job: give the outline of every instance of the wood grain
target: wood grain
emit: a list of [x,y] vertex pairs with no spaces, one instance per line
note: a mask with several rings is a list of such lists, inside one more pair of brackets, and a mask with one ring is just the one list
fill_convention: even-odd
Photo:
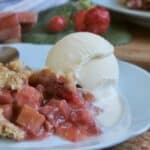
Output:
[[130,28],[130,32],[132,32],[134,36],[133,41],[130,43],[126,45],[116,46],[115,49],[115,53],[118,58],[123,60],[128,61],[135,64],[139,65],[144,68],[150,71],[150,29],[146,29],[138,27],[135,28],[135,29],[131,31],[131,29]]
[[130,139],[130,140],[122,144],[116,146],[109,149],[107,150],[150,150],[150,132],[147,132],[142,135],[135,138]]

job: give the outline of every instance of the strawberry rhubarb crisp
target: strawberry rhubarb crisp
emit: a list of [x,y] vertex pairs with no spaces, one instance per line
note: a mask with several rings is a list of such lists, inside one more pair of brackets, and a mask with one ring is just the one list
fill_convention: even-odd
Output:
[[45,69],[38,71],[32,71],[25,68],[19,61],[15,61],[10,63],[6,65],[0,64],[0,137],[8,138],[19,141],[22,140],[30,140],[43,139],[43,138],[54,134],[64,138],[71,141],[78,141],[94,136],[101,134],[101,131],[99,127],[97,127],[94,117],[99,114],[100,110],[96,107],[92,105],[92,101],[94,100],[94,96],[89,92],[76,85],[70,75],[67,76],[57,75],[49,69]]

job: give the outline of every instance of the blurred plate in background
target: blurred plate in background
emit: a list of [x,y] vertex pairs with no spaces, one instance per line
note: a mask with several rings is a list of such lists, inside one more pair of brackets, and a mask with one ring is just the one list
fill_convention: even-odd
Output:
[[120,16],[122,16],[123,15],[125,19],[129,21],[145,27],[150,27],[150,11],[146,11],[136,10],[129,9],[122,6],[118,3],[118,0],[92,0],[93,2],[94,3],[98,5],[103,6],[109,9],[114,12],[115,12]]
[[36,1],[28,0],[0,0],[0,12],[9,12],[7,11],[11,12],[9,11],[13,12],[26,11],[33,11],[38,12],[45,9],[59,5],[66,3],[69,0],[57,0],[59,1],[53,0],[34,0]]

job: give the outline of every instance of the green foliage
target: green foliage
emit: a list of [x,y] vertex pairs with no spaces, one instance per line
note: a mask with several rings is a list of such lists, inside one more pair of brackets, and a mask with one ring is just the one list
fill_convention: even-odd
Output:
[[[43,43],[49,44],[47,43],[52,44],[66,35],[70,33],[75,32],[74,29],[73,25],[72,20],[73,13],[79,10],[80,9],[84,9],[92,6],[90,0],[80,0],[77,2],[70,2],[63,5],[48,9],[44,11],[39,14],[39,19],[37,24],[32,30],[32,31],[23,35],[23,40],[24,42],[35,43],[40,43],[45,44]],[[107,33],[106,32],[103,36],[113,44],[116,45],[125,44],[131,41],[132,37],[132,36],[126,29],[126,28],[121,26],[117,23],[113,23],[110,27]],[[53,16],[56,16],[54,15],[59,15],[64,16],[68,19],[69,25],[69,26],[66,31],[65,31],[58,33],[51,33],[47,31],[46,26],[49,19]],[[116,25],[117,24],[119,25]]]
[[132,36],[130,32],[121,24],[119,25],[118,23],[115,23],[111,24],[111,25],[108,31],[103,36],[114,45],[118,45],[125,44],[129,43],[132,39]]

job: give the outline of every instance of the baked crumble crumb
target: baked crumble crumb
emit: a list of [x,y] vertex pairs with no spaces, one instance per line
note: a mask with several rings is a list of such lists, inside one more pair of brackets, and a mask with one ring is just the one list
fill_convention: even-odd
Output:
[[10,62],[10,63],[6,65],[0,64],[0,88],[9,88],[13,90],[16,90],[21,88],[24,84],[27,79],[31,73],[31,71],[27,69],[26,70],[22,62],[18,60],[14,60],[16,61]]
[[25,137],[25,132],[21,129],[7,120],[3,115],[3,111],[4,110],[0,109],[0,137],[4,137],[12,139],[19,141],[24,139]]

